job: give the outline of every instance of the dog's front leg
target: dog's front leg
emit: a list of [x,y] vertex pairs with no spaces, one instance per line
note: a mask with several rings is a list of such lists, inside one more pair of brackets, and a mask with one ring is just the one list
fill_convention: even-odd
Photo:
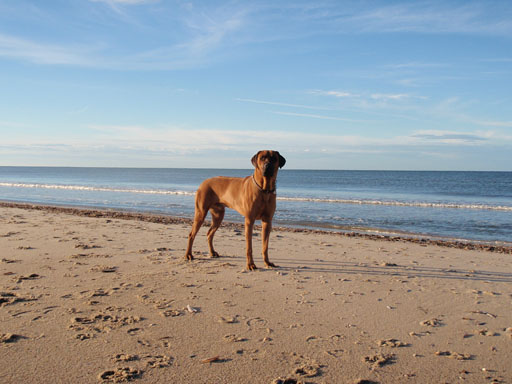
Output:
[[254,220],[253,220],[246,218],[245,221],[245,229],[246,245],[247,267],[248,270],[253,270],[257,269],[256,265],[254,264],[252,250],[252,237],[254,224]]
[[268,254],[269,240],[271,229],[272,226],[270,221],[268,221],[262,220],[262,254],[265,266],[268,268],[274,268],[277,266],[276,265],[270,262],[269,259]]

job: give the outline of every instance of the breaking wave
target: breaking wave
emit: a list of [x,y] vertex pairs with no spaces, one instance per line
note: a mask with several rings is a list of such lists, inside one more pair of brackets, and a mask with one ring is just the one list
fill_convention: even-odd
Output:
[[0,187],[23,188],[32,188],[60,190],[86,191],[97,192],[106,192],[129,193],[143,194],[162,195],[185,195],[194,196],[196,192],[183,191],[165,190],[143,189],[129,189],[102,187],[83,186],[75,185],[68,185],[27,183],[10,183],[0,182]]
[[278,197],[278,200],[288,201],[307,202],[330,203],[344,204],[361,205],[397,206],[406,207],[440,208],[459,209],[484,210],[503,211],[508,211],[512,212],[512,206],[498,206],[482,204],[433,203],[431,202],[413,202],[377,200],[349,199],[312,198],[304,197]]

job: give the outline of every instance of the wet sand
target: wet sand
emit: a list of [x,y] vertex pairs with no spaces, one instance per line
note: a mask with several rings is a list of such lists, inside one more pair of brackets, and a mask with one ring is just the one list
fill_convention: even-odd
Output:
[[257,272],[245,272],[245,243],[242,228],[234,223],[221,226],[214,241],[221,258],[209,259],[204,227],[195,241],[196,261],[186,263],[184,256],[190,221],[149,215],[16,204],[0,204],[0,383],[43,383],[54,382],[103,383],[131,381],[138,383],[182,382],[213,383],[372,383],[459,383],[512,382],[512,276],[511,249],[504,246],[399,239],[390,237],[330,234],[318,231],[275,230],[270,237],[270,259],[281,267],[270,271],[262,267],[260,236],[254,238]]

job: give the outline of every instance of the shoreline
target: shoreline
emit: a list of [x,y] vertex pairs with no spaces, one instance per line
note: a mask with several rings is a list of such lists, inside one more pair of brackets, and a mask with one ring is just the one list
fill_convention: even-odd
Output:
[[[277,226],[273,226],[272,230],[279,232],[305,233],[356,238],[378,241],[400,242],[460,249],[467,250],[479,250],[481,251],[512,255],[512,243],[508,244],[502,242],[466,240],[448,240],[425,236],[420,234],[402,235],[387,234],[385,230],[383,234],[379,234],[351,231],[345,231],[325,230],[297,227]],[[141,212],[104,208],[91,208],[62,205],[54,205],[35,203],[26,203],[6,201],[0,200],[0,207],[44,211],[86,217],[109,218],[128,220],[134,220],[154,223],[167,224],[183,224],[192,225],[193,219],[146,212]],[[221,227],[237,229],[244,229],[244,224],[235,222],[223,221]],[[209,220],[205,220],[203,227],[210,224]],[[255,225],[255,229],[261,229],[260,225]]]

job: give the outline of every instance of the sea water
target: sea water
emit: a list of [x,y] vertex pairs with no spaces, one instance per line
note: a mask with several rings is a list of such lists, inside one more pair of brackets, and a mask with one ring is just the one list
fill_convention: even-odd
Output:
[[[277,209],[274,219],[274,225],[344,231],[372,232],[495,242],[512,242],[512,172],[461,172],[290,170],[279,170],[277,188]],[[72,206],[107,208],[156,213],[193,218],[195,190],[204,179],[215,176],[245,177],[251,174],[252,170],[208,169],[93,168],[53,167],[0,167],[0,200]],[[226,210],[225,220],[242,222],[243,218],[236,211]]]

